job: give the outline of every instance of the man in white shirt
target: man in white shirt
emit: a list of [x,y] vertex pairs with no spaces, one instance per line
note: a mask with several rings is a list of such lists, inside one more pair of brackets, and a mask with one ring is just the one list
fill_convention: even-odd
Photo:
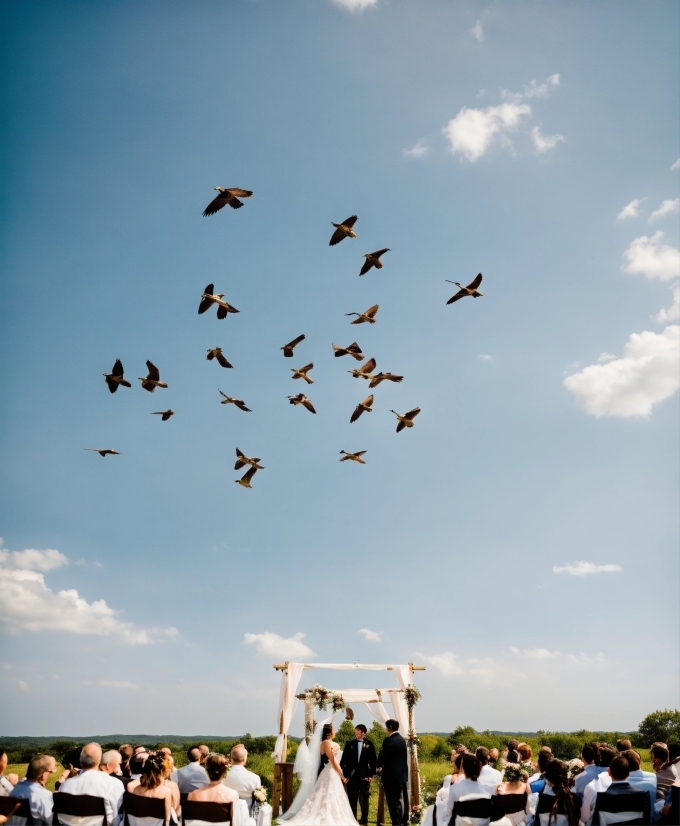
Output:
[[53,794],[44,787],[49,777],[56,772],[56,764],[54,756],[39,754],[32,758],[28,766],[25,779],[20,782],[13,789],[9,796],[13,798],[28,799],[32,818],[37,823],[51,824],[53,812]]
[[102,758],[102,749],[98,743],[90,743],[83,747],[80,757],[81,772],[77,776],[67,779],[60,787],[60,794],[87,795],[103,798],[106,812],[106,821],[109,826],[118,826],[119,820],[119,814],[124,792],[124,786],[118,779],[99,769]]
[[4,774],[8,764],[8,760],[6,752],[4,748],[0,747],[0,796],[9,796],[14,787]]
[[488,785],[482,785],[478,778],[481,778],[481,763],[475,755],[465,754],[462,761],[462,765],[465,775],[464,779],[456,782],[449,787],[448,800],[444,811],[443,824],[449,824],[453,811],[454,806],[456,802],[484,798],[489,799],[493,796]]
[[489,764],[489,750],[483,747],[478,747],[475,754],[482,767],[479,777],[479,784],[488,788],[491,795],[495,794],[498,787],[502,781],[502,776],[501,772],[493,768]]
[[177,770],[177,784],[181,794],[186,794],[204,787],[209,784],[209,779],[204,767],[200,764],[201,752],[195,747],[188,750],[187,755],[189,764]]
[[113,749],[103,753],[99,769],[110,776],[120,779],[122,778],[121,767],[122,757],[118,751]]
[[630,749],[622,752],[622,756],[626,758],[629,768],[628,783],[641,791],[647,791],[650,797],[650,810],[652,813],[652,820],[654,821],[654,813],[656,798],[657,786],[656,775],[652,772],[648,772],[641,770],[641,756],[635,751]]
[[252,795],[254,790],[261,786],[261,780],[259,776],[245,768],[248,754],[246,749],[243,745],[239,744],[232,748],[230,756],[231,760],[231,766],[225,779],[222,781],[224,785],[237,792],[240,799],[245,800],[248,806],[249,814],[252,810],[253,800]]
[[581,753],[581,758],[584,763],[584,770],[575,777],[573,791],[582,798],[586,786],[604,772],[606,772],[606,768],[595,764],[599,756],[599,746],[595,743],[590,743],[583,746]]

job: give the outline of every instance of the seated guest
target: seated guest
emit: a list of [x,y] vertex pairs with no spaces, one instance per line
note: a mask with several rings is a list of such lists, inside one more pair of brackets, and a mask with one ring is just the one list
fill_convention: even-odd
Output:
[[581,758],[584,764],[584,769],[575,777],[573,789],[575,793],[582,797],[585,787],[600,774],[607,769],[597,765],[599,754],[599,747],[597,743],[584,744],[581,753]]
[[143,745],[138,745],[134,747],[133,753],[134,755],[143,754],[148,754],[147,748]]
[[528,744],[524,743],[520,743],[517,748],[517,751],[519,755],[519,762],[525,764],[529,764],[533,766],[533,762],[532,759],[533,755],[532,748]]
[[122,780],[121,763],[121,757],[120,752],[114,749],[112,749],[103,753],[101,759],[99,769],[110,776]]
[[187,755],[189,763],[177,771],[177,783],[180,793],[186,794],[199,789],[208,784],[208,777],[204,768],[200,763],[201,753],[197,747],[193,747],[188,750]]
[[121,772],[124,777],[130,777],[129,762],[134,752],[133,747],[129,744],[122,744],[118,750],[121,756]]
[[206,762],[211,753],[209,747],[206,745],[199,745],[198,748],[200,755],[199,763],[204,766]]
[[514,826],[525,822],[529,803],[529,796],[531,793],[531,789],[527,781],[528,779],[522,768],[517,764],[507,764],[503,776],[503,780],[496,790],[496,794],[498,797],[510,795],[526,795],[525,805],[515,812],[505,813],[504,817],[507,819],[508,823]]
[[450,822],[455,802],[486,798],[490,799],[492,795],[490,787],[478,783],[482,766],[476,755],[464,754],[462,758],[462,765],[465,776],[463,780],[455,783],[450,786],[448,798],[444,812],[442,823],[446,825]]
[[199,801],[225,803],[232,803],[232,823],[236,826],[250,822],[255,823],[249,816],[247,802],[240,799],[238,792],[226,785],[225,776],[229,767],[226,756],[219,754],[208,754],[205,765],[206,771],[209,782],[206,786],[189,794],[188,801]]
[[546,783],[544,774],[549,763],[554,759],[551,751],[546,751],[542,749],[539,752],[537,763],[537,772],[528,779],[529,785],[530,783],[532,793],[539,793],[545,790]]
[[230,755],[231,761],[231,765],[225,778],[223,784],[237,793],[240,799],[245,800],[248,807],[249,814],[252,811],[254,790],[262,785],[260,777],[254,773],[246,769],[246,765],[248,754],[246,749],[243,745],[239,744],[232,748]]
[[664,743],[656,742],[650,746],[650,755],[653,768],[656,774],[657,784],[657,800],[661,799],[665,799],[669,789],[675,784],[679,777],[676,766],[670,762],[670,756],[668,747]]
[[562,816],[562,822],[574,826],[578,826],[580,817],[580,801],[571,791],[569,787],[569,776],[568,765],[562,761],[553,759],[548,762],[545,771],[546,790],[544,796],[554,797],[555,799],[549,812],[540,814],[539,818],[541,826],[552,824],[559,826],[558,816]]
[[507,744],[507,750],[506,761],[509,763],[518,763],[520,762],[518,749],[519,741],[515,739],[510,739]]
[[87,795],[103,798],[106,812],[106,821],[109,826],[118,826],[119,820],[119,813],[125,789],[122,783],[116,778],[112,777],[106,772],[99,771],[102,755],[101,747],[96,743],[90,743],[83,747],[80,756],[81,772],[76,776],[65,780],[60,787],[60,794]]
[[653,812],[657,794],[656,776],[654,773],[641,770],[641,756],[635,751],[630,749],[620,754],[628,761],[629,774],[627,780],[629,784],[639,790],[648,792],[650,797],[650,811]]
[[489,750],[484,747],[478,747],[475,754],[482,767],[479,776],[479,783],[484,786],[489,786],[491,796],[501,783],[503,778],[502,773],[489,765]]
[[630,740],[631,739],[623,738],[617,740],[616,744],[616,748],[617,752],[621,753],[628,750],[632,749],[632,744]]
[[149,755],[145,753],[142,753],[131,756],[129,763],[130,781],[139,781],[142,773],[144,764]]
[[586,824],[591,822],[595,807],[598,792],[606,790],[611,782],[611,777],[607,771],[613,759],[617,756],[617,751],[605,743],[598,743],[598,756],[596,761],[597,765],[601,770],[600,774],[592,780],[584,787],[583,794],[583,799],[581,809],[581,821]]
[[[634,786],[628,782],[629,772],[629,763],[622,752],[613,758],[608,769],[608,774],[611,780],[609,787],[602,793],[605,795],[627,795],[641,791],[638,787]],[[646,803],[645,810],[643,814],[642,822],[647,823],[651,823],[648,798],[645,798]],[[597,812],[597,802],[595,810]]]
[[[38,754],[31,759],[26,772],[26,778],[18,783],[13,789],[9,797],[29,800],[29,805],[33,821],[38,824],[51,824],[53,815],[53,794],[44,787],[50,776],[56,772],[56,763],[54,757],[42,754]],[[66,778],[69,772],[65,771],[62,776]]]
[[174,768],[174,761],[170,749],[164,748],[158,751],[163,757],[165,764],[165,775],[164,784],[171,789],[172,794],[171,798],[173,808],[179,813],[181,797],[178,785],[172,774],[176,774]]
[[500,760],[500,756],[498,748],[493,748],[489,750],[489,764],[494,768],[498,768],[497,765]]
[[0,796],[9,796],[9,795],[13,789],[13,786],[5,775],[5,771],[8,764],[8,759],[7,754],[4,748],[0,747]]
[[[140,778],[129,783],[127,790],[133,794],[151,798],[162,799],[164,803],[165,815],[165,824],[171,821],[178,822],[177,811],[172,804],[172,790],[164,783],[168,775],[168,769],[163,754],[154,753],[148,755],[143,764]],[[144,818],[140,818],[140,822],[138,825],[138,817],[127,814],[130,826],[143,826]]]

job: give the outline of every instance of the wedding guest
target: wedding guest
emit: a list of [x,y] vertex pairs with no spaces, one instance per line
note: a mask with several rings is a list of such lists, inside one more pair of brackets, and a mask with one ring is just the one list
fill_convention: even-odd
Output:
[[563,815],[566,819],[569,826],[578,826],[580,817],[580,801],[571,791],[569,787],[569,776],[568,765],[564,762],[553,758],[548,763],[545,770],[546,792],[555,797],[555,801],[550,812],[540,816],[541,824],[556,823],[558,815]]
[[621,753],[631,749],[632,748],[632,744],[630,740],[631,739],[623,738],[617,740],[616,745],[617,752]]
[[537,772],[530,777],[528,781],[531,787],[532,793],[540,792],[544,791],[546,784],[544,774],[549,763],[554,759],[551,751],[541,749],[539,752],[537,762]]
[[129,763],[134,751],[133,747],[129,744],[122,744],[118,749],[121,756],[121,772],[124,777],[130,777]]
[[463,798],[470,800],[483,798],[490,799],[492,795],[492,791],[489,786],[483,785],[479,782],[482,766],[477,756],[472,754],[463,754],[462,759],[462,765],[465,776],[463,780],[451,785],[442,823],[446,824],[450,822],[455,803]]
[[262,785],[260,777],[254,773],[246,769],[246,765],[248,753],[245,747],[241,744],[238,744],[232,748],[230,755],[231,765],[223,782],[224,785],[237,793],[239,798],[245,801],[248,807],[249,814],[252,811],[254,790]]
[[201,753],[198,747],[192,747],[187,751],[188,764],[177,771],[177,783],[180,793],[186,794],[201,788],[208,784],[208,777],[204,767],[200,764],[201,757]]
[[648,792],[650,797],[650,811],[654,812],[654,807],[657,796],[657,784],[656,775],[652,772],[646,772],[641,769],[641,757],[638,752],[629,749],[619,754],[627,760],[629,771],[627,782],[638,790]]
[[[638,792],[640,789],[628,782],[629,774],[629,763],[622,752],[612,759],[608,769],[608,775],[610,779],[610,783],[604,792],[605,795],[625,795]],[[651,823],[650,810],[646,810],[643,815],[642,823]]]
[[506,761],[509,763],[519,763],[519,753],[518,751],[519,741],[515,739],[510,739],[507,744],[507,750]]
[[500,769],[500,756],[498,748],[493,748],[489,750],[489,763],[493,768]]
[[139,753],[141,754],[136,754],[131,757],[129,763],[130,781],[139,781],[142,773],[144,764],[149,755],[145,753]]
[[[56,763],[53,756],[42,754],[33,756],[27,767],[26,778],[18,783],[13,789],[9,797],[29,800],[29,805],[33,821],[38,824],[51,824],[53,812],[53,794],[45,788],[46,781],[56,772]],[[64,781],[68,775],[67,770],[62,775]]]
[[671,786],[675,784],[679,777],[676,765],[670,762],[670,756],[668,747],[664,743],[656,742],[650,746],[650,755],[653,768],[656,774],[657,784],[657,800],[665,798]]
[[198,749],[201,755],[199,761],[203,765],[206,763],[207,759],[211,752],[208,746],[203,744],[198,746]]
[[189,793],[188,799],[192,801],[208,801],[224,803],[231,802],[235,807],[240,798],[238,792],[226,785],[225,778],[230,765],[227,759],[223,754],[209,754],[206,760],[205,769],[208,783],[201,788]]
[[526,818],[526,814],[529,810],[529,796],[531,792],[527,777],[520,765],[514,764],[506,764],[503,776],[503,780],[496,790],[496,795],[527,795],[525,807],[518,811],[504,815],[508,822],[514,826],[525,822]]
[[[172,804],[172,789],[164,784],[169,774],[164,755],[157,753],[147,755],[143,764],[140,778],[129,783],[127,791],[136,795],[164,800],[165,823],[169,823],[171,819],[177,821],[177,811]],[[140,817],[138,825],[138,818],[128,814],[129,826],[143,826],[144,819]]]
[[4,748],[0,747],[0,796],[9,796],[9,795],[13,789],[13,787],[9,780],[5,775],[5,773],[8,763],[8,759],[7,754]]
[[517,748],[517,751],[519,755],[519,761],[517,761],[521,763],[530,764],[533,768],[532,756],[533,758],[533,752],[531,746],[525,743],[520,743]]
[[573,789],[575,793],[582,797],[585,787],[600,774],[607,769],[597,765],[599,754],[599,747],[597,743],[584,744],[581,753],[581,758],[584,764],[584,770],[575,777]]
[[141,754],[148,754],[147,748],[143,745],[138,745],[134,747],[133,753],[134,755]]
[[158,751],[163,754],[169,766],[170,772],[169,779],[167,782],[173,781],[171,782],[177,785],[177,770],[175,767],[174,758],[171,749],[168,747],[164,747],[158,750]]
[[105,752],[102,755],[99,770],[120,781],[122,780],[121,763],[121,756],[119,751],[113,749]]
[[617,755],[617,751],[605,743],[598,743],[598,753],[597,764],[602,770],[598,776],[585,786],[583,793],[583,800],[581,808],[581,821],[586,824],[591,823],[596,803],[597,793],[606,790],[611,782],[611,777],[608,771],[612,761]]
[[106,812],[106,821],[109,826],[118,826],[119,820],[119,813],[125,789],[122,783],[116,778],[110,776],[107,772],[99,771],[103,751],[98,743],[89,743],[83,747],[80,756],[81,771],[77,776],[66,779],[60,786],[60,794],[87,795],[103,798]]
[[475,755],[481,765],[481,769],[478,782],[482,785],[490,788],[492,795],[502,781],[503,776],[500,771],[493,768],[489,763],[489,750],[481,746],[476,749]]

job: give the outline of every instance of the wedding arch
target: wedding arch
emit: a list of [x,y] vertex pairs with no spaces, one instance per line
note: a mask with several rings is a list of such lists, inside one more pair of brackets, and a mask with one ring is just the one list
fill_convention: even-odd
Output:
[[[414,707],[421,695],[413,682],[414,671],[425,671],[426,667],[411,663],[386,665],[373,664],[295,663],[287,662],[273,666],[282,676],[278,713],[278,735],[273,755],[275,760],[275,772],[273,796],[274,817],[278,814],[279,804],[286,810],[292,801],[293,764],[287,763],[288,733],[295,707],[295,700],[304,700],[305,707],[305,743],[308,743],[313,729],[314,707],[324,708],[329,705],[339,711],[348,703],[362,703],[382,725],[390,717],[385,708],[384,703],[391,703],[394,718],[399,722],[399,727],[409,747],[410,805],[420,805],[420,779],[417,750],[418,741],[414,718]],[[397,683],[396,687],[383,689],[328,689],[317,685],[297,694],[304,671],[315,669],[342,670],[392,671]]]

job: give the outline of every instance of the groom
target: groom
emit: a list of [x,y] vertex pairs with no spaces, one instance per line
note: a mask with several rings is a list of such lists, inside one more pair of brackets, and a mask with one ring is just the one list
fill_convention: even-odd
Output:
[[360,805],[361,813],[360,824],[367,825],[368,819],[370,784],[376,772],[376,755],[375,748],[369,739],[365,739],[367,729],[365,725],[359,723],[355,728],[355,739],[346,743],[340,763],[341,769],[346,779],[346,790],[351,808],[355,819],[357,814],[357,806]]
[[404,739],[398,732],[399,725],[398,721],[391,719],[384,722],[388,735],[383,742],[377,765],[382,769],[381,776],[384,793],[393,826],[407,826],[410,819],[407,785],[408,779],[407,747]]

